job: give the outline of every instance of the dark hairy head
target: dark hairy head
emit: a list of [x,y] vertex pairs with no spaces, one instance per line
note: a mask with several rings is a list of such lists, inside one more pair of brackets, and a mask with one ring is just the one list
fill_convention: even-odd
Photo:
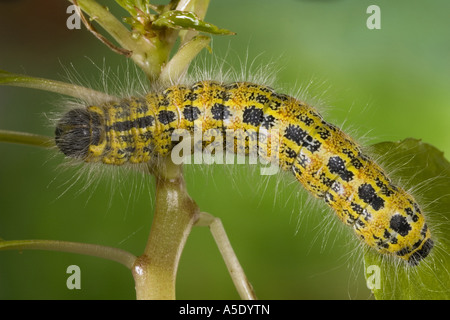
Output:
[[100,120],[98,114],[81,108],[79,109],[74,109],[66,113],[58,122],[55,131],[55,141],[57,146],[60,150],[63,153],[67,156],[72,158],[83,159],[87,156],[90,144],[98,145],[101,135]]

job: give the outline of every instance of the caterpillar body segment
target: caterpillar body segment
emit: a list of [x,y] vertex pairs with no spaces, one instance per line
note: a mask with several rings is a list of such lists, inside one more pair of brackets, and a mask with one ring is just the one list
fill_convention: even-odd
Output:
[[[247,82],[236,82],[225,84],[212,81],[200,81],[190,86],[176,85],[159,92],[149,93],[145,97],[125,99],[121,101],[71,110],[60,119],[55,132],[56,144],[65,155],[88,162],[100,162],[113,165],[147,162],[156,155],[168,155],[176,143],[172,141],[172,133],[178,128],[192,133],[200,128],[206,136],[212,129],[224,133],[230,131],[256,132],[267,137],[274,128],[279,134],[279,143],[276,149],[280,168],[292,172],[295,177],[313,196],[323,199],[336,213],[340,220],[353,228],[357,236],[368,245],[382,254],[397,256],[414,266],[429,254],[433,246],[431,234],[419,205],[409,193],[392,183],[380,166],[363,153],[355,141],[338,128],[327,122],[311,106],[290,96],[274,92],[271,88]],[[234,144],[233,149],[235,153],[248,155],[251,151],[250,139],[258,139],[248,133],[245,147]],[[256,147],[258,154],[269,160],[272,155],[266,151],[270,143],[269,139],[259,139],[260,145]]]

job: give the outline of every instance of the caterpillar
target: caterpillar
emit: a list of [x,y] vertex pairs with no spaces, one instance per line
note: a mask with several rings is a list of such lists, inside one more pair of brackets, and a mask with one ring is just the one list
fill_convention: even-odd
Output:
[[[281,169],[290,172],[314,197],[322,199],[333,209],[340,220],[353,229],[358,238],[381,254],[398,257],[412,266],[416,265],[430,253],[434,244],[421,209],[414,197],[399,186],[394,185],[382,168],[369,157],[353,139],[336,126],[328,122],[310,105],[286,94],[277,93],[269,87],[248,82],[232,82],[226,84],[207,80],[188,85],[173,85],[163,90],[150,93],[142,97],[133,97],[114,102],[110,102],[73,109],[64,114],[58,122],[55,131],[55,142],[60,151],[68,157],[78,159],[88,163],[98,162],[110,165],[138,164],[150,161],[152,157],[169,155],[175,144],[170,135],[176,130],[186,130],[193,133],[199,123],[203,130],[251,130],[261,134],[275,128],[279,133],[278,164]],[[259,145],[258,152],[267,158],[271,155],[262,151],[264,146]],[[250,153],[248,140],[245,153]],[[235,144],[234,153],[238,152]]]

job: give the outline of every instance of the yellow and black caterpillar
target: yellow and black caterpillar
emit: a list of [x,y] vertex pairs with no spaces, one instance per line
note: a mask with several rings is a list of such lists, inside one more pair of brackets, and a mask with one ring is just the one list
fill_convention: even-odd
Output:
[[352,226],[358,237],[382,254],[397,256],[414,266],[427,256],[433,247],[430,231],[419,206],[413,197],[403,189],[394,185],[381,168],[367,156],[362,153],[355,141],[335,126],[327,122],[310,106],[290,96],[277,93],[268,87],[246,82],[235,82],[226,84],[210,81],[201,81],[189,86],[178,85],[138,98],[133,98],[74,109],[68,112],[59,120],[55,133],[56,146],[67,156],[80,159],[86,162],[100,162],[113,165],[148,162],[156,155],[168,155],[175,144],[170,137],[175,128],[194,132],[196,124],[200,124],[204,132],[210,129],[222,131],[231,130],[252,130],[256,132],[275,129],[279,132],[278,164],[284,170],[292,172],[296,178],[313,195],[324,200],[345,224]]

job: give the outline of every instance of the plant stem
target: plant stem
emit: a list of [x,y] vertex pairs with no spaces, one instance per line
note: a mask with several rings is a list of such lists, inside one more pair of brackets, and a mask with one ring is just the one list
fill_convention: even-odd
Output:
[[0,85],[5,85],[14,86],[37,89],[61,94],[81,99],[87,101],[96,100],[107,101],[117,99],[105,93],[73,84],[48,79],[33,77],[25,75],[11,73],[0,69]]
[[255,300],[256,296],[251,285],[247,279],[247,278],[232,247],[223,225],[220,219],[202,211],[198,216],[198,220],[195,222],[195,226],[208,226],[223,258],[234,284],[241,298],[247,300]]
[[112,247],[103,246],[99,245],[64,241],[52,240],[18,240],[6,241],[0,240],[0,250],[45,250],[54,251],[75,253],[93,256],[110,260],[115,261],[120,263],[129,269],[131,269],[137,257],[126,251]]
[[153,221],[148,241],[143,255],[137,258],[132,270],[135,281],[137,299],[163,300],[175,299],[175,281],[179,260],[187,238],[199,212],[197,205],[189,196],[186,189],[181,167],[174,165],[169,156],[165,161],[165,166],[156,173],[156,203]]
[[40,147],[48,148],[54,146],[54,139],[51,137],[34,134],[29,133],[12,131],[4,130],[0,130],[0,142],[16,143],[30,145]]
[[[148,39],[143,36],[133,38],[132,34],[114,15],[110,13],[108,9],[102,6],[95,1],[91,0],[76,0],[80,8],[90,16],[91,20],[95,21],[115,39],[123,49],[131,51],[131,58],[146,74],[151,79],[156,79],[161,72],[161,68],[166,62],[177,34],[169,38],[170,31],[166,32],[166,37],[155,37]],[[170,43],[166,40],[171,39]],[[72,2],[73,0],[68,0]]]
[[160,80],[163,82],[170,83],[175,82],[181,78],[186,72],[191,62],[203,48],[207,47],[210,42],[210,38],[206,36],[198,36],[193,38],[179,49],[172,59],[163,67],[160,77]]

